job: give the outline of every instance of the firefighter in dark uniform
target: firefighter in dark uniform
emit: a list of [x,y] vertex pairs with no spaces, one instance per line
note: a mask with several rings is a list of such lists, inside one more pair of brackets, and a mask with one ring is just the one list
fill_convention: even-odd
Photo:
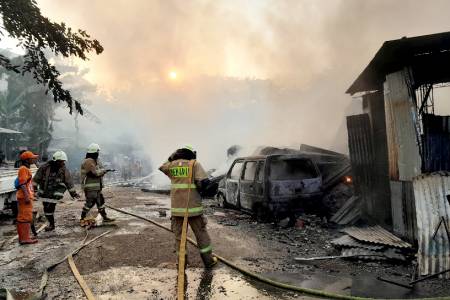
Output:
[[90,224],[86,217],[91,208],[96,204],[99,213],[102,217],[104,222],[111,222],[115,219],[107,217],[104,197],[102,193],[103,185],[103,176],[107,173],[115,170],[107,169],[103,169],[98,160],[100,149],[100,145],[93,143],[87,149],[86,157],[81,166],[81,184],[85,194],[86,200],[85,204],[82,210],[80,221],[80,226],[86,226]]
[[45,229],[47,231],[51,231],[55,229],[55,221],[54,214],[56,205],[63,197],[66,190],[68,190],[72,198],[80,198],[80,195],[75,190],[72,178],[69,171],[66,167],[65,164],[67,160],[67,156],[65,152],[61,151],[56,151],[53,155],[51,160],[41,165],[33,178],[33,184],[37,193],[38,197],[42,199],[44,212],[46,218],[49,224]]
[[[179,250],[184,216],[187,204],[188,208],[188,222],[195,235],[198,245],[201,257],[206,268],[214,266],[217,262],[217,258],[212,255],[212,247],[211,240],[206,228],[207,221],[203,213],[202,199],[201,194],[208,184],[209,181],[206,173],[200,163],[196,161],[196,153],[190,145],[183,148],[179,149],[169,157],[168,161],[162,165],[159,169],[171,179],[171,226],[175,236],[175,246],[177,251]],[[194,174],[189,174],[191,169]],[[189,204],[188,201],[188,193],[190,193],[189,198]]]

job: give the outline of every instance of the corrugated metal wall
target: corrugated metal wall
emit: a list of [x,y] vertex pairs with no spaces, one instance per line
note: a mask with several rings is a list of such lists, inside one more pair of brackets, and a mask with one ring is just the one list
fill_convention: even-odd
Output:
[[[433,240],[433,235],[442,217],[443,217],[449,228],[450,224],[450,204],[447,196],[450,195],[450,174],[441,172],[428,175],[422,175],[416,178],[413,182],[417,219],[417,234],[419,246],[418,255],[419,271],[421,275],[427,275],[448,269],[450,269],[450,243],[445,229],[442,224]],[[450,278],[450,274],[448,272],[445,278]]]
[[411,181],[391,181],[390,183],[393,226],[393,232],[399,236],[407,240],[412,243],[414,243],[416,239],[416,229],[417,231],[415,205],[413,185]]
[[429,173],[437,171],[450,171],[450,116],[441,116],[428,114],[423,116],[423,122],[424,134],[422,138],[423,147],[422,170],[425,173]]
[[[373,133],[368,113],[360,115],[347,116],[347,124],[349,143],[349,149],[355,188],[356,192],[362,199],[362,210],[364,218],[386,226],[391,224],[391,210],[389,193],[386,197],[386,189],[381,186],[383,182],[379,169],[375,163],[376,159],[376,153],[374,150],[373,137]],[[389,191],[389,181],[387,181],[387,188]]]
[[416,113],[415,107],[409,95],[409,90],[406,81],[406,76],[404,71],[387,74],[384,86],[385,109],[386,115],[386,127],[388,144],[389,162],[389,172],[391,180],[411,181],[413,178],[421,173],[421,161],[417,135],[415,127]]
[[373,179],[371,172],[373,168],[374,155],[372,137],[370,123],[368,114],[360,114],[360,115],[347,116],[347,121],[348,139],[350,158],[352,166],[352,171],[354,179],[355,191],[361,196],[363,204],[363,215],[371,214],[373,209],[372,192],[371,194]]

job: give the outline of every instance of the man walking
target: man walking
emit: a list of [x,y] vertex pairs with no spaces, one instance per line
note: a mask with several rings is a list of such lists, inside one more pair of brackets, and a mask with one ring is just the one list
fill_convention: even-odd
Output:
[[188,218],[188,222],[192,229],[196,238],[203,263],[208,268],[214,266],[217,262],[217,258],[212,256],[212,249],[211,240],[206,229],[206,217],[203,216],[203,208],[200,194],[207,184],[208,181],[206,173],[200,163],[196,161],[196,153],[190,145],[183,148],[179,149],[169,157],[168,161],[162,165],[159,169],[171,179],[171,226],[175,236],[175,246],[178,253],[182,231],[183,221],[183,217],[187,207]]
[[72,198],[80,198],[80,195],[76,192],[71,175],[65,164],[67,160],[67,154],[63,151],[57,151],[52,155],[52,160],[41,165],[38,170],[33,179],[34,186],[37,188],[38,197],[42,198],[43,203],[44,213],[49,224],[45,229],[45,231],[51,231],[55,229],[55,223],[54,214],[56,205],[63,197],[66,190],[68,190]]
[[105,208],[105,201],[102,193],[103,183],[103,176],[107,173],[114,170],[102,168],[98,161],[100,150],[100,145],[93,143],[87,149],[86,157],[81,166],[81,184],[85,194],[86,200],[85,204],[82,210],[80,221],[80,226],[86,226],[90,223],[86,221],[86,217],[90,209],[95,205],[97,205],[98,212],[102,217],[104,222],[111,222],[115,220],[107,216]]

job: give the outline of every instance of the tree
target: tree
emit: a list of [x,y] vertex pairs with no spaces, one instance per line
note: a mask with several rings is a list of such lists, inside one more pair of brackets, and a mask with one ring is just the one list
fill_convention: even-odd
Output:
[[[26,145],[39,154],[43,154],[46,152],[51,139],[54,118],[55,104],[50,96],[46,94],[46,90],[44,86],[37,84],[30,74],[21,75],[7,70],[0,71],[0,77],[7,82],[7,90],[0,92],[0,127],[4,127],[22,132],[22,134],[14,136],[14,140],[9,141],[5,147],[7,156],[11,147],[16,148],[20,146]],[[10,61],[15,64],[23,64],[23,57],[16,57]],[[1,55],[6,53],[0,52]]]
[[48,49],[56,55],[60,55],[64,57],[75,56],[87,61],[87,54],[93,51],[97,54],[103,53],[103,47],[96,39],[92,39],[85,31],[80,29],[74,31],[63,23],[60,24],[52,22],[41,14],[35,0],[0,0],[0,12],[3,22],[3,33],[7,33],[11,37],[19,41],[18,45],[24,48],[26,51],[23,64],[19,65],[13,63],[7,56],[0,54],[0,65],[7,69],[23,75],[30,72],[37,83],[42,84],[46,87],[46,93],[51,91],[53,96],[54,101],[58,103],[63,102],[67,104],[70,113],[75,109],[78,113],[82,114],[83,110],[79,101],[73,99],[71,93],[63,87],[62,83],[59,78],[60,72],[48,60],[45,55],[44,51]]

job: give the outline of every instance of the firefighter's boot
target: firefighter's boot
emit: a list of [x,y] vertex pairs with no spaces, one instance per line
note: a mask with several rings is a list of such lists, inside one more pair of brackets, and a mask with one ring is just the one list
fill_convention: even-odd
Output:
[[205,268],[211,268],[215,266],[217,264],[218,260],[218,259],[211,254],[211,252],[207,252],[209,253],[201,253],[201,257],[204,264]]
[[83,208],[80,218],[80,226],[83,227],[87,225],[86,223],[86,219],[85,221],[88,211]]
[[38,242],[38,240],[36,239],[31,239],[30,236],[30,232],[31,228],[30,223],[22,223],[18,222],[17,225],[17,229],[19,238],[19,242],[21,245],[28,244],[33,244]]
[[45,230],[46,231],[53,231],[55,229],[55,225],[54,216],[52,215],[47,215],[46,217],[49,223],[46,227]]
[[104,222],[106,223],[115,221],[115,219],[113,218],[109,218],[107,215],[105,210],[102,210],[98,212],[101,214],[101,215],[103,219],[103,223]]

